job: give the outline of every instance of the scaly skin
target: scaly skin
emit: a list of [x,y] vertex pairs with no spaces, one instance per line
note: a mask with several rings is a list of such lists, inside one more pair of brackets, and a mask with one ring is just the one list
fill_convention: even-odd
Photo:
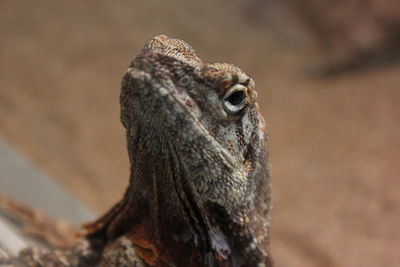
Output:
[[[80,242],[81,249],[74,247],[76,256],[66,260],[65,266],[115,265],[122,266],[272,266],[269,250],[268,217],[270,206],[270,180],[268,164],[267,138],[264,133],[264,123],[257,106],[253,80],[235,65],[215,63],[211,64],[202,61],[188,44],[183,41],[160,35],[149,40],[123,76],[120,101],[121,105],[121,120],[126,130],[127,144],[131,167],[130,183],[122,200],[99,220],[86,226],[87,233]],[[39,258],[56,254],[52,252],[36,256]],[[57,252],[63,256],[71,249]],[[83,261],[80,253],[86,255]]]

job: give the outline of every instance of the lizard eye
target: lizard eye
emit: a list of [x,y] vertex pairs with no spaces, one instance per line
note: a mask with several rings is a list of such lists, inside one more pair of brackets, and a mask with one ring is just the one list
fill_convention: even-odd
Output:
[[244,109],[247,104],[247,89],[244,85],[236,84],[227,91],[223,99],[223,105],[224,109],[227,113],[232,115],[237,113]]

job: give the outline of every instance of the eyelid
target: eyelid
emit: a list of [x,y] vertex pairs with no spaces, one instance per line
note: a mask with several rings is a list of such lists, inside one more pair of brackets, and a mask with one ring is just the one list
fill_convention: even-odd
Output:
[[[236,84],[230,88],[225,94],[223,98],[222,104],[224,109],[227,114],[232,115],[236,115],[240,113],[247,105],[249,103],[248,100],[248,88],[243,85],[239,84]],[[242,94],[244,94],[244,98],[239,102],[235,104],[230,101],[229,98],[234,94],[239,92]]]
[[233,85],[231,88],[230,87],[227,91],[224,96],[224,100],[225,99],[232,95],[234,92],[239,91],[244,91],[247,98],[249,97],[249,95],[248,88],[243,85],[239,84],[237,84]]

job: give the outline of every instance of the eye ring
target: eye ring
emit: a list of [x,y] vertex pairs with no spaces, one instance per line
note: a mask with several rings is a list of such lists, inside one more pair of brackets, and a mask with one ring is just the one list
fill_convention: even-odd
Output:
[[235,84],[237,85],[232,86],[224,95],[222,104],[224,109],[228,114],[233,115],[238,113],[246,107],[248,103],[247,96],[247,87],[244,86],[240,84]]

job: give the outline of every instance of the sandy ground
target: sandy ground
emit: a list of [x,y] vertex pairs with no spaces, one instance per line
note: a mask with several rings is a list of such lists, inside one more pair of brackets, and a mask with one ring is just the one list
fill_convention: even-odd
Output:
[[212,0],[192,2],[162,1],[120,1],[118,5],[107,1],[66,2],[49,1],[0,1],[0,134],[69,191],[100,213],[105,211],[120,198],[128,180],[128,166],[123,129],[120,124],[118,99],[120,76],[148,37],[162,33],[189,41],[205,60],[233,62],[243,68],[256,80],[260,105],[268,123],[273,179],[272,248],[277,267],[291,266],[310,267],[399,266],[400,262],[400,137],[400,65],[327,79],[316,78],[302,72],[309,56],[307,51],[293,49],[287,39],[284,45],[262,27],[249,23],[241,11],[223,1],[216,3]]

